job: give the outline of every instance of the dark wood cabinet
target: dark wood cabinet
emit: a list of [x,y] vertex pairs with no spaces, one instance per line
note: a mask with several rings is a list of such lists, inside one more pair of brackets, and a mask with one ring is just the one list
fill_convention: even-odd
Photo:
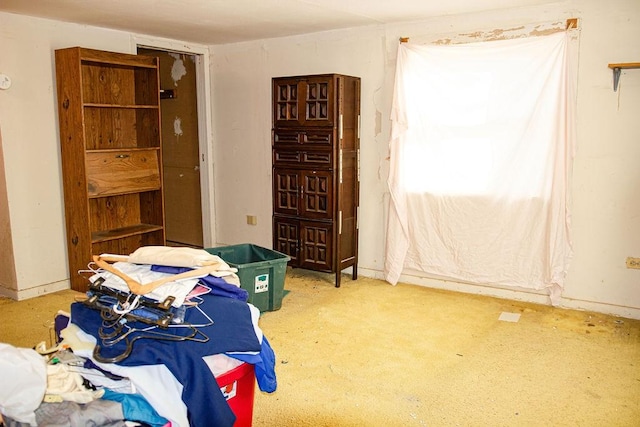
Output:
[[352,278],[357,280],[358,243],[359,166],[360,78],[335,74],[273,78],[273,114],[272,145],[273,160],[273,248],[291,257],[290,266],[335,273],[336,288],[340,286],[341,271],[352,266]]
[[77,273],[86,269],[94,254],[111,253],[128,255],[141,246],[165,244],[158,64],[157,58],[74,47],[55,51],[58,109],[68,257],[71,288],[82,292],[86,291],[88,281]]

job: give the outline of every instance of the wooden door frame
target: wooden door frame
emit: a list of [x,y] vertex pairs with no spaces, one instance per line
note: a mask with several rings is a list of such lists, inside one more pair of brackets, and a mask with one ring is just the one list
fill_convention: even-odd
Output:
[[215,188],[213,168],[212,122],[210,60],[210,52],[207,46],[137,35],[132,37],[131,44],[132,53],[136,53],[138,48],[145,48],[192,55],[196,56],[196,80],[197,102],[200,173],[202,214],[203,240],[204,247],[216,247],[215,212]]

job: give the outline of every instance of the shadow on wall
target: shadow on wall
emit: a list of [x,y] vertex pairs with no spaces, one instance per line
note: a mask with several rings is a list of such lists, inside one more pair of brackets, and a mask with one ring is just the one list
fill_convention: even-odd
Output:
[[0,128],[0,255],[0,293],[1,295],[3,289],[17,290],[17,282],[13,249],[10,218],[7,189],[5,173],[5,166],[2,142],[2,134]]

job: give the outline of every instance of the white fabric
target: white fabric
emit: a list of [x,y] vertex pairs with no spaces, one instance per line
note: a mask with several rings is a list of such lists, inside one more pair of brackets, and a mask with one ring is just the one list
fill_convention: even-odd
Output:
[[78,372],[74,372],[66,365],[62,363],[58,364],[47,364],[47,385],[45,399],[50,398],[46,401],[70,401],[83,404],[88,403],[103,396],[105,390],[90,390],[84,387],[83,383],[84,379]]
[[224,264],[228,267],[220,257],[209,253],[203,249],[184,247],[152,246],[144,246],[139,248],[129,255],[128,261],[132,263],[145,264],[150,264],[180,267],[198,267],[219,264]]
[[32,349],[18,348],[5,343],[0,343],[0,377],[2,381],[0,388],[0,413],[16,421],[29,424],[33,426],[37,425],[34,411],[41,405],[47,385],[47,371],[45,358]]
[[403,43],[399,45],[392,112],[391,163],[389,182],[391,197],[386,244],[385,279],[395,285],[405,268],[474,283],[486,283],[537,289],[549,288],[553,301],[559,295],[571,255],[569,235],[568,179],[573,153],[572,94],[567,79],[567,37],[564,32],[550,36],[446,46],[422,46]]

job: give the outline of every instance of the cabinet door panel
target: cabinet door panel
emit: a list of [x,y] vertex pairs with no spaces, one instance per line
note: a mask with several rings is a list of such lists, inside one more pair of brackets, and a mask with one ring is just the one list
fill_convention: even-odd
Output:
[[301,216],[312,219],[331,219],[333,216],[333,177],[331,171],[315,170],[311,171],[301,171],[303,187],[301,189]]
[[299,267],[316,270],[331,271],[333,254],[332,247],[332,225],[324,223],[317,223],[301,221],[301,251],[299,261]]
[[333,126],[335,121],[335,87],[333,76],[329,75],[321,75],[319,76],[283,78],[273,79],[273,122],[276,127],[307,126]]
[[308,126],[332,126],[334,123],[334,114],[335,94],[334,81],[332,76],[316,76],[305,79],[302,83],[302,90],[304,101],[303,110],[304,112],[302,124]]
[[299,171],[288,169],[275,168],[274,170],[273,179],[274,187],[273,191],[274,203],[274,212],[276,213],[292,215],[297,215],[299,210],[298,208],[299,202]]
[[299,99],[298,95],[299,91],[299,79],[283,78],[273,80],[274,113],[273,121],[281,126],[294,125],[299,125]]
[[289,265],[294,266],[298,266],[299,240],[299,222],[295,220],[279,218],[275,217],[274,220],[274,241],[273,245],[274,249],[291,257]]

